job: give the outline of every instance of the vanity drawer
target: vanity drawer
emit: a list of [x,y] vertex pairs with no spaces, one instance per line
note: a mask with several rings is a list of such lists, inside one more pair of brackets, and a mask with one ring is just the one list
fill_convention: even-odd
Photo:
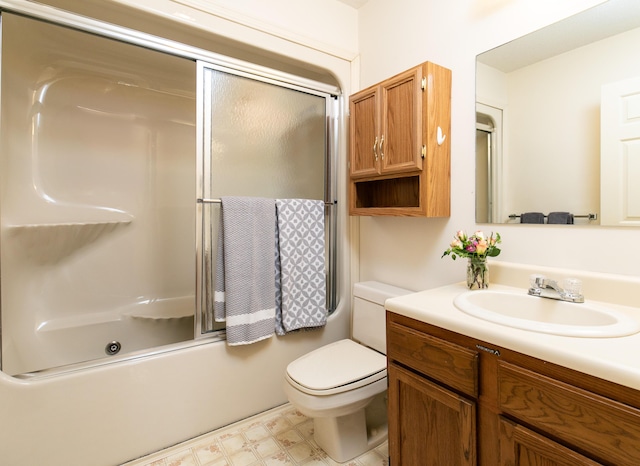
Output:
[[478,390],[478,352],[469,349],[423,333],[406,326],[387,321],[387,357],[404,365],[467,395],[477,398]]
[[640,465],[640,410],[508,363],[500,361],[498,371],[499,379],[498,383],[499,391],[498,400],[499,408],[506,414],[520,421],[554,436],[596,457],[616,465]]

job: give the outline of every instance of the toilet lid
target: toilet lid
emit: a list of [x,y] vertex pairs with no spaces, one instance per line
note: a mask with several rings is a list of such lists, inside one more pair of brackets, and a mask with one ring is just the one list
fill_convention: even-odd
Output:
[[386,356],[348,339],[344,339],[317,349],[299,358],[288,365],[287,373],[290,378],[301,386],[314,390],[329,390],[356,382],[376,374],[386,375]]

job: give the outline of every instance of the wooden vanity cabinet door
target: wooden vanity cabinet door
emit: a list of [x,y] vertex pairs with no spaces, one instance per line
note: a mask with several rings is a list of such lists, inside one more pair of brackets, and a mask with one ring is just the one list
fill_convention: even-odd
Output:
[[374,176],[379,173],[378,151],[379,138],[379,110],[380,106],[379,99],[380,94],[379,87],[375,86],[359,92],[351,96],[349,104],[350,108],[350,174],[351,178]]
[[602,464],[594,461],[522,426],[505,419],[500,418],[500,455],[499,466],[602,466]]
[[388,369],[389,390],[388,388],[389,412],[394,414],[389,417],[389,451],[393,466],[476,466],[476,407],[475,403],[452,392],[391,362]]
[[501,412],[554,438],[562,439],[567,445],[571,445],[595,458],[608,461],[615,465],[634,466],[640,465],[640,410],[636,408],[605,397],[502,360],[499,364],[499,388],[498,405]]

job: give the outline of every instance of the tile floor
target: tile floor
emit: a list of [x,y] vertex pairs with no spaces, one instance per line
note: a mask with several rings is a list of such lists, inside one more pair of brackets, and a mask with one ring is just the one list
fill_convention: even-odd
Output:
[[340,464],[350,466],[388,466],[388,453],[387,442],[353,460],[343,463],[337,463],[327,456],[313,440],[313,421],[303,415],[288,403],[281,406],[247,419],[142,458],[127,463],[121,466],[256,466],[263,465],[320,466]]

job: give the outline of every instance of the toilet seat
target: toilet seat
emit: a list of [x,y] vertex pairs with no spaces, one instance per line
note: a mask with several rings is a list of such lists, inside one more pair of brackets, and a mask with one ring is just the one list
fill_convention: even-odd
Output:
[[317,349],[299,358],[288,365],[286,373],[286,377],[289,382],[302,392],[314,395],[329,395],[349,391],[370,384],[387,377],[386,356],[348,339],[344,339]]

